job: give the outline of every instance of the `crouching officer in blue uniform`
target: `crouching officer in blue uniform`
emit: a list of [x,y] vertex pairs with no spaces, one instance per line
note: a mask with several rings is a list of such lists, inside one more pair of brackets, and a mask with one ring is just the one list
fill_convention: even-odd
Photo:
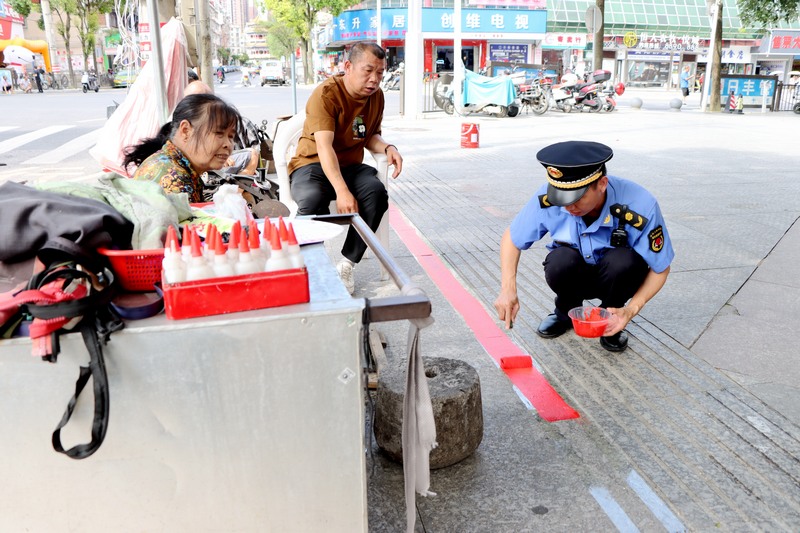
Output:
[[612,148],[596,142],[568,141],[549,146],[538,152],[537,159],[546,168],[547,182],[518,214],[503,235],[501,245],[501,289],[495,304],[500,319],[510,328],[519,310],[516,281],[517,268],[521,252],[549,233],[552,240],[546,247],[549,251],[543,264],[546,282],[555,293],[555,310],[540,323],[537,334],[545,338],[557,338],[573,326],[567,314],[571,308],[582,306],[585,299],[596,299],[613,314],[599,343],[607,350],[618,353],[627,347],[628,340],[624,328],[660,290],[666,281],[674,255],[669,236],[658,203],[652,195],[642,187],[630,181],[607,175],[605,163],[613,157]]

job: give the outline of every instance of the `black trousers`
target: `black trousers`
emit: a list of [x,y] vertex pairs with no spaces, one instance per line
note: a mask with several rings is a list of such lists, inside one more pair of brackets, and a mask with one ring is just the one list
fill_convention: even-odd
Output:
[[601,299],[601,307],[621,307],[632,297],[642,284],[650,268],[642,257],[631,248],[615,248],[608,250],[600,261],[595,265],[586,263],[577,249],[563,246],[554,249],[546,257],[543,263],[546,282],[555,293],[555,313],[562,319],[568,319],[567,313],[572,308],[582,306],[585,299]]
[[[383,184],[377,176],[377,169],[363,163],[342,168],[341,171],[348,188],[358,202],[358,213],[373,231],[377,231],[384,214],[388,209],[388,194]],[[334,188],[324,174],[320,163],[313,163],[296,169],[290,176],[292,197],[298,205],[297,215],[315,215],[330,214],[329,204],[336,199]],[[341,252],[344,257],[355,263],[360,261],[366,250],[366,245],[353,227],[350,226]]]

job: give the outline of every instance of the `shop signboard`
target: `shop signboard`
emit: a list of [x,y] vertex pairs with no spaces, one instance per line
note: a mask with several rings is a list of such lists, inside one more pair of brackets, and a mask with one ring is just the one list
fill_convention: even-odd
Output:
[[[747,64],[752,62],[750,52],[750,46],[743,46],[733,45],[722,49],[721,58],[721,63]],[[702,50],[698,56],[697,62],[707,62],[708,52],[708,48]]]
[[758,106],[762,105],[766,95],[766,106],[771,107],[776,87],[776,81],[775,77],[763,76],[727,75],[721,75],[721,102],[726,102],[732,91],[735,96],[742,94],[744,106]]
[[547,32],[544,39],[542,41],[542,48],[553,49],[585,49],[587,42],[587,35],[582,33],[569,33]]
[[[527,39],[540,39],[545,35],[547,15],[545,11],[539,10],[463,9],[462,14],[461,29],[464,37],[473,38],[510,38],[523,36]],[[343,12],[334,19],[333,41],[361,40],[377,37],[377,16],[375,10],[354,10]],[[453,32],[453,10],[441,8],[423,8],[422,13],[422,32],[429,34],[448,34]],[[381,17],[382,39],[404,38],[407,28],[407,9],[403,8],[381,9]]]
[[489,44],[489,57],[490,61],[497,62],[522,63],[528,63],[528,44]]

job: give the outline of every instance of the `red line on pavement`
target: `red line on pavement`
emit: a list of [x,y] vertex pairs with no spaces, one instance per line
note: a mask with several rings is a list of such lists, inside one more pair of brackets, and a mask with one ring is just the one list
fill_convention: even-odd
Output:
[[[403,243],[414,256],[445,297],[463,318],[487,353],[499,364],[504,359],[514,356],[530,357],[513,342],[488,314],[480,302],[463,287],[451,272],[419,235],[394,204],[389,205],[390,224]],[[521,368],[519,364],[515,364],[503,370],[511,381],[531,403],[543,419],[552,422],[580,417],[579,413],[568,405],[546,380],[544,376],[533,367]]]

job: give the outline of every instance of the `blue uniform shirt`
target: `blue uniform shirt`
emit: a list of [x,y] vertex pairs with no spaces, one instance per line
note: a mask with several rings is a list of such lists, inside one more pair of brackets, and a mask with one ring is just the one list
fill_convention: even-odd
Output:
[[628,212],[625,228],[628,238],[628,243],[647,263],[656,274],[662,272],[672,263],[674,252],[658,203],[648,191],[636,183],[609,175],[606,193],[606,200],[599,217],[588,228],[581,217],[571,215],[564,208],[556,206],[544,206],[541,198],[546,194],[547,184],[543,185],[537,193],[512,221],[510,228],[511,240],[518,249],[525,250],[549,233],[553,241],[546,246],[551,250],[559,246],[567,246],[577,249],[588,264],[596,264],[611,247],[610,243],[612,231],[617,227],[618,219],[612,215],[611,206],[627,204]]

